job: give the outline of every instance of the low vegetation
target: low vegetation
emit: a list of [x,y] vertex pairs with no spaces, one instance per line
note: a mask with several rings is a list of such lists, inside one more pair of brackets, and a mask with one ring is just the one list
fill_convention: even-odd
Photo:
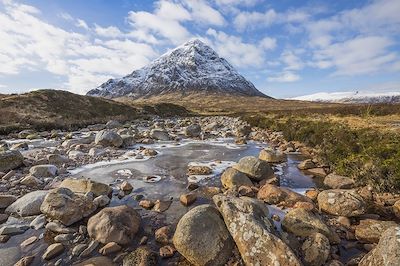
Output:
[[50,90],[40,90],[22,94],[2,95],[0,98],[0,135],[9,133],[15,131],[29,128],[39,130],[64,129],[72,129],[90,124],[101,123],[106,122],[111,119],[126,120],[134,119],[138,114],[137,110],[131,106],[105,99],[94,97],[78,95],[64,91]]
[[[400,187],[400,126],[394,122],[400,120],[400,115],[390,115],[392,124],[388,124],[386,116],[371,115],[376,111],[374,105],[371,109],[369,114],[361,113],[357,115],[345,115],[342,108],[340,114],[321,114],[317,112],[306,112],[270,114],[244,115],[244,119],[254,126],[260,127],[282,132],[287,140],[301,141],[307,145],[316,149],[321,160],[337,173],[354,178],[359,185],[371,185],[378,191],[399,191]],[[387,113],[383,107],[377,106],[377,114]],[[354,114],[358,107],[353,107],[350,112]],[[398,106],[391,106],[397,109]]]

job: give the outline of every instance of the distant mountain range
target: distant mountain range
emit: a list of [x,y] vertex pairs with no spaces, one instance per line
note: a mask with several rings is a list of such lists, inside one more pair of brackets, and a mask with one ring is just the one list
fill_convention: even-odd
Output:
[[290,99],[297,100],[309,101],[320,102],[324,102],[347,103],[369,103],[373,104],[378,103],[400,103],[400,90],[397,92],[364,92],[360,91],[352,92],[338,92],[328,93],[324,92],[308,95],[292,98]]
[[190,94],[206,92],[208,94],[234,95],[247,96],[257,96],[266,97],[264,94],[257,90],[253,84],[237,72],[226,60],[222,58],[211,48],[198,39],[187,42],[171,51],[163,55],[146,66],[131,73],[123,78],[111,79],[98,87],[89,91],[87,95],[108,97],[109,98],[124,97],[138,98],[174,94],[178,93],[185,96]]

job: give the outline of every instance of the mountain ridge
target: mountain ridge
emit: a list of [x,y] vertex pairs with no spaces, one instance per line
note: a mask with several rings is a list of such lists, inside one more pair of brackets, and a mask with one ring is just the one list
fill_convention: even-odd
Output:
[[122,78],[111,79],[96,88],[89,91],[86,95],[109,97],[109,98],[124,97],[138,98],[156,96],[178,92],[184,95],[199,92],[206,92],[224,94],[232,94],[246,96],[253,96],[268,97],[256,89],[254,85],[237,72],[225,59],[220,57],[213,49],[197,39],[189,41],[178,47],[164,54],[147,65]]
[[400,103],[400,92],[367,92],[359,91],[353,92],[350,91],[346,92],[340,92],[328,93],[324,92],[307,95],[291,98],[291,100],[298,100],[318,102],[337,103],[343,103],[366,104],[391,103]]

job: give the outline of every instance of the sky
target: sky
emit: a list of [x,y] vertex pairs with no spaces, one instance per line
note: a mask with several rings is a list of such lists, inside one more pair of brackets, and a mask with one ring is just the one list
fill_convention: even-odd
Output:
[[372,1],[348,0],[327,1],[319,0],[163,0],[156,1],[144,0],[25,0],[0,0],[0,93],[19,93],[43,88],[62,89],[81,94],[100,85],[110,78],[122,77],[147,64],[162,54],[191,39],[198,38],[209,45],[234,66],[261,91],[276,98],[287,98],[323,92],[354,91],[381,92],[400,91],[400,0],[376,0]]

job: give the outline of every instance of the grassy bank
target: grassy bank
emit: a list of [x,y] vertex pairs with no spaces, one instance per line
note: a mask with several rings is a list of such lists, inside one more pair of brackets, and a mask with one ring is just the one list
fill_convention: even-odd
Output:
[[[282,131],[285,138],[290,141],[294,140],[302,142],[309,146],[317,149],[320,159],[329,166],[334,171],[340,174],[353,177],[359,185],[372,185],[377,191],[385,191],[398,192],[400,189],[400,137],[399,130],[389,127],[384,122],[379,126],[371,126],[370,121],[386,121],[386,116],[374,116],[362,114],[355,116],[333,115],[325,115],[313,113],[303,113],[299,112],[298,114],[283,114],[243,115],[244,119],[248,121],[251,125],[278,131]],[[359,122],[354,124],[354,120]]]

